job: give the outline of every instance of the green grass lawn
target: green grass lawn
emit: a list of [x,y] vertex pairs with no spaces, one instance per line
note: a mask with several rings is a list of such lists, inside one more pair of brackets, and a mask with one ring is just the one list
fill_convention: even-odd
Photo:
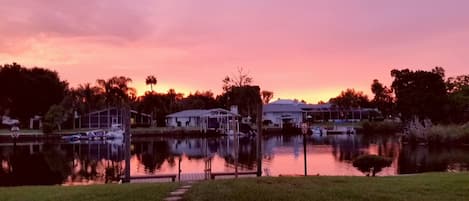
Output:
[[170,191],[178,187],[176,183],[159,183],[157,184],[124,184],[120,185],[116,184],[66,187],[64,186],[36,186],[14,187],[0,187],[0,201],[67,201],[128,201],[154,201],[161,200],[168,195]]
[[253,200],[260,201],[274,200],[285,201],[298,201],[302,200],[307,201],[356,201],[360,200],[371,201],[447,201],[469,200],[469,173],[431,173],[426,174],[411,176],[377,177],[373,178],[369,177],[301,177],[293,178],[289,177],[267,178],[256,178],[232,180],[221,180],[202,182],[193,186],[185,198],[189,201],[222,200],[225,201]]

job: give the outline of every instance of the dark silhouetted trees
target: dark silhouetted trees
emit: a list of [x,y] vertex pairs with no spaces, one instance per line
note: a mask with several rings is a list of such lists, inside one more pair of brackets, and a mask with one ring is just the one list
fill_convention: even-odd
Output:
[[238,107],[239,114],[243,116],[249,116],[253,119],[257,113],[257,109],[258,105],[262,103],[262,100],[259,86],[251,86],[253,79],[243,68],[238,68],[237,74],[233,76],[226,76],[223,82],[223,88],[224,92],[220,95],[216,97],[221,106],[227,109],[233,105],[237,105]]
[[445,119],[445,106],[448,100],[444,78],[444,69],[440,67],[436,67],[430,71],[424,71],[420,70],[414,71],[408,69],[398,70],[395,69],[391,71],[391,76],[395,78],[392,84],[392,89],[394,90],[396,98],[396,110],[400,113],[403,120],[406,121],[410,120],[414,115],[421,119],[425,118],[429,118],[433,121],[440,121]]
[[449,103],[447,109],[449,110],[447,117],[449,122],[458,123],[463,123],[469,121],[469,75],[460,75],[460,76],[448,78],[447,82],[448,98]]
[[33,68],[26,68],[18,64],[14,63],[0,66],[0,113],[19,119],[22,125],[29,125],[29,119],[35,115],[44,115],[48,110],[51,105],[60,103],[66,94],[68,87],[68,82],[60,80],[57,72],[42,68],[35,67]]
[[394,104],[393,100],[392,91],[391,89],[385,86],[376,79],[374,79],[372,84],[371,86],[371,90],[374,95],[374,97],[372,101],[371,102],[372,105],[377,108],[382,112],[384,116],[387,116],[393,113],[393,108]]
[[369,107],[370,103],[367,96],[362,92],[360,91],[356,91],[353,89],[345,89],[347,90],[341,92],[339,96],[330,99],[329,102],[342,109],[349,109],[361,107]]
[[227,76],[222,80],[223,82],[223,91],[225,92],[229,91],[232,87],[238,87],[247,86],[253,83],[253,79],[242,67],[238,67],[237,69],[237,73],[236,74],[231,76]]
[[47,113],[45,114],[43,124],[43,129],[44,133],[48,134],[49,133],[56,129],[61,132],[62,125],[69,117],[70,111],[65,108],[61,105],[52,105],[49,109]]
[[196,91],[196,93],[192,94],[191,94],[185,98],[181,101],[181,107],[183,110],[192,109],[208,109],[220,107],[218,102],[216,100],[213,93],[211,91],[207,91],[203,92]]
[[132,81],[132,79],[124,76],[115,76],[106,80],[102,79],[97,79],[97,84],[101,91],[100,92],[104,95],[104,99],[105,103],[109,106],[121,106],[125,104],[129,104],[130,100],[131,100],[131,96],[135,96],[136,92],[134,88],[130,87],[129,85]]
[[353,162],[353,166],[357,168],[359,170],[364,173],[368,176],[371,174],[371,176],[375,177],[377,172],[378,174],[383,168],[388,167],[392,164],[392,159],[390,158],[385,157],[376,155],[363,155],[356,158]]
[[69,95],[71,98],[73,102],[72,101],[72,106],[74,110],[81,114],[85,114],[95,110],[102,109],[106,107],[104,96],[102,92],[100,87],[95,86],[91,86],[91,84],[87,83],[85,84],[81,84],[76,88],[74,88],[70,89],[70,91]]
[[274,93],[271,91],[263,90],[262,92],[261,90],[262,100],[264,104],[268,104],[273,97]]
[[157,80],[155,76],[151,75],[149,76],[147,76],[146,81],[146,85],[150,85],[151,89],[151,92],[153,92],[153,88],[152,87],[157,84]]

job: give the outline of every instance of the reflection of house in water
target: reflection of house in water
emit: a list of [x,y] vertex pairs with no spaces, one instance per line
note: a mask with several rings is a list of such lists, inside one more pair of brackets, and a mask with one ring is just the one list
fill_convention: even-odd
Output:
[[327,136],[328,140],[332,146],[332,153],[337,161],[351,161],[355,158],[362,154],[364,154],[360,152],[361,144],[360,137],[356,135],[352,135],[343,134],[339,135],[329,135]]
[[307,117],[311,117],[311,121],[320,122],[349,121],[358,121],[364,119],[374,119],[381,116],[380,112],[376,109],[372,108],[366,108],[342,109],[331,104],[307,104],[292,100],[279,99],[279,100],[263,105],[263,119],[271,124],[271,126],[284,128],[283,127],[287,126],[300,127],[301,123],[306,122]]
[[266,140],[264,140],[264,143],[262,147],[263,148],[263,152],[265,157],[270,158],[274,156],[276,154],[291,154],[292,151],[296,159],[297,158],[298,158],[303,145],[303,140],[302,136],[272,136],[274,137],[270,137]]

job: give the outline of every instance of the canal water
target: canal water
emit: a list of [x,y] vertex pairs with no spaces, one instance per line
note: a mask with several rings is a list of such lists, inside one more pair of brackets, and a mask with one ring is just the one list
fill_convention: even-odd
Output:
[[[392,166],[382,170],[378,175],[393,175],[440,171],[467,171],[469,167],[469,148],[457,147],[435,147],[402,145],[397,137],[388,136],[368,137],[357,135],[332,135],[326,136],[312,135],[305,138],[301,135],[266,136],[262,141],[262,176],[303,175],[305,171],[304,140],[306,140],[306,170],[308,175],[365,175],[352,165],[352,159],[364,154],[375,154],[393,158]],[[122,141],[79,141],[75,142],[55,141],[36,141],[34,142],[10,142],[0,143],[0,185],[16,185],[61,184],[70,185],[114,182],[118,181],[125,171],[124,148]],[[133,138],[131,146],[130,171],[132,176],[142,176],[176,174],[180,171],[181,179],[204,179],[205,173],[209,173],[257,171],[256,143],[255,138],[240,138],[237,143],[233,137],[199,138]]]

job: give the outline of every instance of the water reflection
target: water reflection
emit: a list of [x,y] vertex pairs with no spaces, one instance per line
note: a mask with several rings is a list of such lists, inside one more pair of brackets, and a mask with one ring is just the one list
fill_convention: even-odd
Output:
[[6,186],[11,185],[40,185],[63,184],[104,183],[117,181],[123,173],[122,163],[123,157],[122,145],[102,142],[98,143],[69,144],[65,144],[61,142],[31,142],[29,143],[19,143],[15,145],[1,144],[0,148],[1,154],[0,160],[2,165],[0,173],[0,185]]
[[[124,172],[124,154],[122,142],[84,142],[73,144],[62,142],[22,142],[15,145],[11,143],[0,143],[0,185],[72,184],[105,183],[118,181]],[[469,169],[469,149],[455,147],[443,148],[420,146],[414,147],[401,145],[398,138],[386,136],[368,138],[358,135],[335,135],[325,136],[313,135],[307,137],[307,165],[308,175],[363,175],[352,166],[352,159],[364,154],[375,154],[393,158],[393,163],[390,167],[383,170],[379,175],[387,175],[417,173],[431,171],[461,171]],[[240,171],[256,171],[256,143],[254,138],[240,138],[238,143],[231,137],[220,137],[218,138],[138,138],[132,139],[131,155],[131,175],[177,174],[180,169],[182,174],[217,172],[234,172],[236,168]],[[263,138],[262,145],[263,154],[262,161],[263,175],[302,175],[304,170],[303,135],[290,135],[286,136],[271,136]],[[234,146],[240,147],[236,153]]]

